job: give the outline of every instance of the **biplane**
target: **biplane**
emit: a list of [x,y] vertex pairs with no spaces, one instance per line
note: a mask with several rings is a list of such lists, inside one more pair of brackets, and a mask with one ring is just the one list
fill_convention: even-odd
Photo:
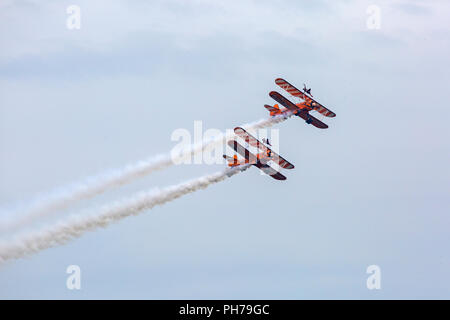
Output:
[[270,166],[269,162],[272,161],[278,164],[281,168],[288,169],[293,169],[295,166],[280,156],[264,144],[258,140],[241,127],[236,127],[234,130],[235,134],[246,142],[250,146],[255,147],[260,151],[255,155],[235,140],[228,141],[228,145],[244,158],[244,160],[239,160],[236,154],[232,157],[225,155],[222,156],[228,161],[228,167],[235,167],[243,165],[254,165],[268,175],[277,180],[286,180],[285,176]]
[[287,109],[281,110],[277,103],[273,106],[265,105],[265,108],[269,111],[271,116],[273,116],[291,113],[304,119],[307,124],[311,124],[318,128],[325,129],[329,126],[310,114],[310,111],[316,111],[327,117],[334,117],[337,115],[312,98],[310,94],[310,88],[305,92],[298,89],[285,80],[280,78],[276,78],[275,83],[294,97],[299,98],[304,101],[295,104],[276,91],[270,91],[269,96]]

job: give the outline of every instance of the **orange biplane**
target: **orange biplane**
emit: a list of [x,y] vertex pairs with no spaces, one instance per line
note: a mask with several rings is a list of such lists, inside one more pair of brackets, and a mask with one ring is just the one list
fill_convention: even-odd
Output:
[[240,127],[236,127],[234,131],[236,135],[243,139],[248,145],[258,148],[260,152],[256,156],[235,140],[228,141],[228,145],[244,158],[244,160],[239,160],[236,154],[232,157],[225,155],[222,156],[228,161],[228,167],[234,167],[249,164],[255,166],[273,178],[279,180],[285,180],[287,178],[268,164],[271,161],[278,164],[281,168],[288,169],[293,169],[295,166],[277,154],[264,144],[251,135],[244,129]]
[[295,104],[276,91],[271,91],[268,95],[287,109],[282,111],[276,103],[275,106],[265,105],[265,108],[269,111],[271,116],[273,116],[291,113],[304,119],[307,124],[312,124],[318,128],[324,129],[328,128],[328,125],[311,115],[309,112],[315,110],[327,117],[334,117],[337,115],[312,98],[310,94],[310,89],[306,89],[306,93],[298,89],[285,80],[278,77],[275,81],[276,84],[293,96],[304,100],[302,102]]

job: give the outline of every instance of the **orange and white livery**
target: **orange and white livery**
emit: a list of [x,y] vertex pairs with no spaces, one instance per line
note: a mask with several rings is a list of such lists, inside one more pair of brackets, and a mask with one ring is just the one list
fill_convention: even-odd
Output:
[[234,130],[235,134],[242,139],[249,145],[258,148],[259,152],[255,155],[235,140],[228,141],[228,145],[244,158],[243,160],[239,160],[236,154],[232,157],[226,155],[222,156],[228,161],[228,166],[233,167],[249,164],[255,166],[273,178],[279,180],[286,180],[286,177],[270,166],[269,162],[271,161],[278,164],[281,168],[288,169],[293,169],[294,165],[273,151],[267,146],[258,140],[241,127],[236,127]]
[[293,96],[302,99],[303,101],[295,104],[276,91],[272,91],[269,93],[270,97],[287,109],[282,111],[277,104],[273,106],[265,105],[265,108],[269,111],[271,116],[285,114],[289,112],[302,118],[309,124],[313,124],[317,128],[325,129],[329,126],[311,115],[309,112],[314,110],[327,117],[335,117],[336,114],[322,105],[305,92],[302,91],[280,77],[275,80],[276,84]]

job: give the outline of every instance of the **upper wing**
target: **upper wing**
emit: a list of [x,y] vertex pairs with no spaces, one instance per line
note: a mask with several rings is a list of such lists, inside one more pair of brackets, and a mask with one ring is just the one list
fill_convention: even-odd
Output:
[[271,155],[270,158],[272,160],[283,168],[286,169],[293,169],[294,167],[295,166],[280,156],[262,143],[250,134],[244,129],[240,127],[235,127],[234,131],[237,135],[243,139],[250,145],[256,147],[264,152],[264,154],[268,154],[269,150]]
[[327,117],[335,117],[336,115],[336,114],[319,103],[315,100],[311,98],[308,98],[312,101],[310,102],[312,106],[312,107],[320,113]]
[[311,104],[314,109],[325,116],[330,117],[334,117],[337,115],[319,103],[315,100],[308,96],[285,80],[281,78],[276,78],[275,83],[283,89],[285,90],[293,96],[299,97],[300,98],[306,101]]
[[300,90],[295,87],[285,80],[281,78],[277,78],[275,81],[276,84],[293,96],[298,97],[304,100],[305,100],[310,97],[306,95]]

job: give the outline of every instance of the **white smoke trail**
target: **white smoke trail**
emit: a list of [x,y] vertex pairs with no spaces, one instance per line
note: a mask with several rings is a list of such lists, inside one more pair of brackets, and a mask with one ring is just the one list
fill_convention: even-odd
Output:
[[227,169],[223,171],[193,179],[186,182],[171,186],[158,191],[154,190],[140,193],[127,199],[100,208],[98,213],[88,216],[77,216],[53,226],[41,230],[15,237],[11,242],[6,242],[0,243],[0,264],[8,260],[20,258],[58,245],[62,245],[83,235],[84,233],[108,226],[110,224],[132,215],[136,215],[155,206],[164,204],[185,195],[207,187],[212,184],[219,182],[238,173],[247,169],[249,165],[237,168]]
[[[69,186],[39,197],[28,205],[17,210],[9,214],[10,220],[0,221],[0,231],[13,231],[29,224],[33,222],[39,218],[47,216],[59,210],[63,210],[72,204],[78,201],[91,198],[104,192],[111,188],[120,186],[130,182],[140,177],[143,177],[155,171],[163,169],[173,165],[177,158],[182,159],[188,155],[192,156],[201,152],[207,148],[225,143],[231,136],[224,133],[212,139],[191,145],[176,154],[161,155],[123,167],[123,168],[89,178],[86,181]],[[277,116],[242,125],[245,129],[258,129],[270,127],[289,118],[292,114],[289,113]]]

